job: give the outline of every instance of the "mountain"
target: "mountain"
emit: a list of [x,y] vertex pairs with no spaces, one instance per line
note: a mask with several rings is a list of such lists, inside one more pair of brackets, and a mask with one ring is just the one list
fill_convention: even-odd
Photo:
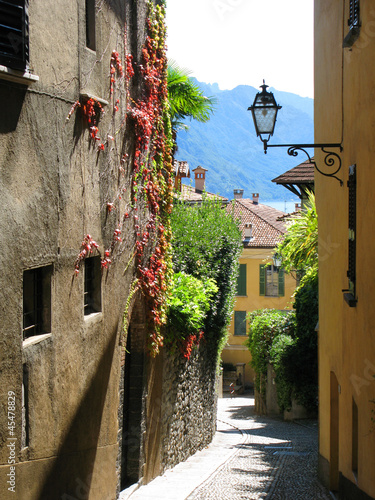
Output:
[[[215,96],[217,100],[215,111],[208,123],[201,123],[191,120],[186,121],[189,129],[178,131],[177,140],[178,150],[175,159],[188,161],[191,171],[199,165],[207,169],[206,182],[207,191],[233,199],[233,189],[244,189],[244,197],[250,198],[253,192],[260,192],[260,201],[270,200],[281,201],[295,198],[288,190],[271,182],[275,177],[306,160],[306,156],[302,152],[296,157],[290,157],[287,153],[287,148],[270,148],[265,156],[262,142],[257,138],[251,114],[247,109],[251,105],[258,90],[252,87],[242,85],[230,90],[220,90],[218,84],[209,84],[196,81],[206,96]],[[276,100],[282,107],[278,114],[274,135],[269,143],[280,144],[313,143],[314,134],[313,119],[313,99],[301,97],[297,95],[270,89],[274,93]]]

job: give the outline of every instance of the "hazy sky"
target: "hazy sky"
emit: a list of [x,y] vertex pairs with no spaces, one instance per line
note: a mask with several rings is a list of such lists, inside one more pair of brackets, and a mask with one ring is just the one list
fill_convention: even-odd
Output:
[[264,78],[267,84],[279,90],[291,92],[303,96],[313,97],[313,0],[167,0],[168,57],[176,60],[180,67],[188,68],[198,80],[208,83],[218,83],[221,89],[228,89],[244,84],[258,88]]

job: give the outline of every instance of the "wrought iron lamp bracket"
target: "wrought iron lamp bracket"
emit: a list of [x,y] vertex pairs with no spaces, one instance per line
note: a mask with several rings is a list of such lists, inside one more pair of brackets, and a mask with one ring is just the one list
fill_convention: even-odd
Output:
[[[288,148],[288,155],[294,157],[298,156],[299,152],[301,151],[305,153],[310,163],[313,164],[317,171],[324,176],[334,178],[340,182],[340,186],[343,186],[343,182],[336,174],[340,171],[342,164],[340,155],[336,152],[330,150],[338,148],[340,152],[344,151],[342,145],[337,143],[329,144],[298,144],[294,145],[286,144],[282,144],[272,145],[268,144],[268,140],[263,140],[265,155],[267,152],[267,148],[274,147],[284,147]],[[320,148],[322,152],[326,155],[324,159],[324,163],[327,167],[335,169],[332,172],[328,173],[321,170],[305,149]]]

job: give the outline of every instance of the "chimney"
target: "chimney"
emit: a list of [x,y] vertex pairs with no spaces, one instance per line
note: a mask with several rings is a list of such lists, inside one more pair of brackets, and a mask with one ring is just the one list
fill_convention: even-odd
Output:
[[234,199],[242,199],[243,197],[244,190],[242,189],[234,189]]
[[205,190],[205,177],[207,170],[200,166],[199,166],[192,171],[195,173],[195,191],[197,192],[201,192]]
[[259,200],[259,193],[254,193],[252,194],[253,198],[253,204],[258,204]]
[[252,224],[250,223],[245,223],[244,228],[244,241],[250,241],[252,238]]

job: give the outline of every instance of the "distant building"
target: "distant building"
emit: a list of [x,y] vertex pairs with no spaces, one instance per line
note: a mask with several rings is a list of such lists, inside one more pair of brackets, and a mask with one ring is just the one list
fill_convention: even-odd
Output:
[[283,309],[291,308],[292,297],[296,284],[295,279],[290,275],[286,275],[282,269],[273,265],[272,256],[275,248],[285,235],[286,229],[285,224],[279,220],[285,213],[266,205],[259,203],[259,193],[253,193],[252,199],[243,199],[243,190],[235,190],[233,204],[228,204],[227,211],[233,211],[235,217],[240,220],[240,228],[242,232],[243,250],[239,261],[240,267],[237,288],[237,294],[228,342],[222,353],[223,362],[236,364],[244,364],[244,383],[246,387],[254,384],[254,374],[249,364],[251,357],[249,350],[244,344],[247,338],[248,323],[245,316],[253,310],[266,308]]

